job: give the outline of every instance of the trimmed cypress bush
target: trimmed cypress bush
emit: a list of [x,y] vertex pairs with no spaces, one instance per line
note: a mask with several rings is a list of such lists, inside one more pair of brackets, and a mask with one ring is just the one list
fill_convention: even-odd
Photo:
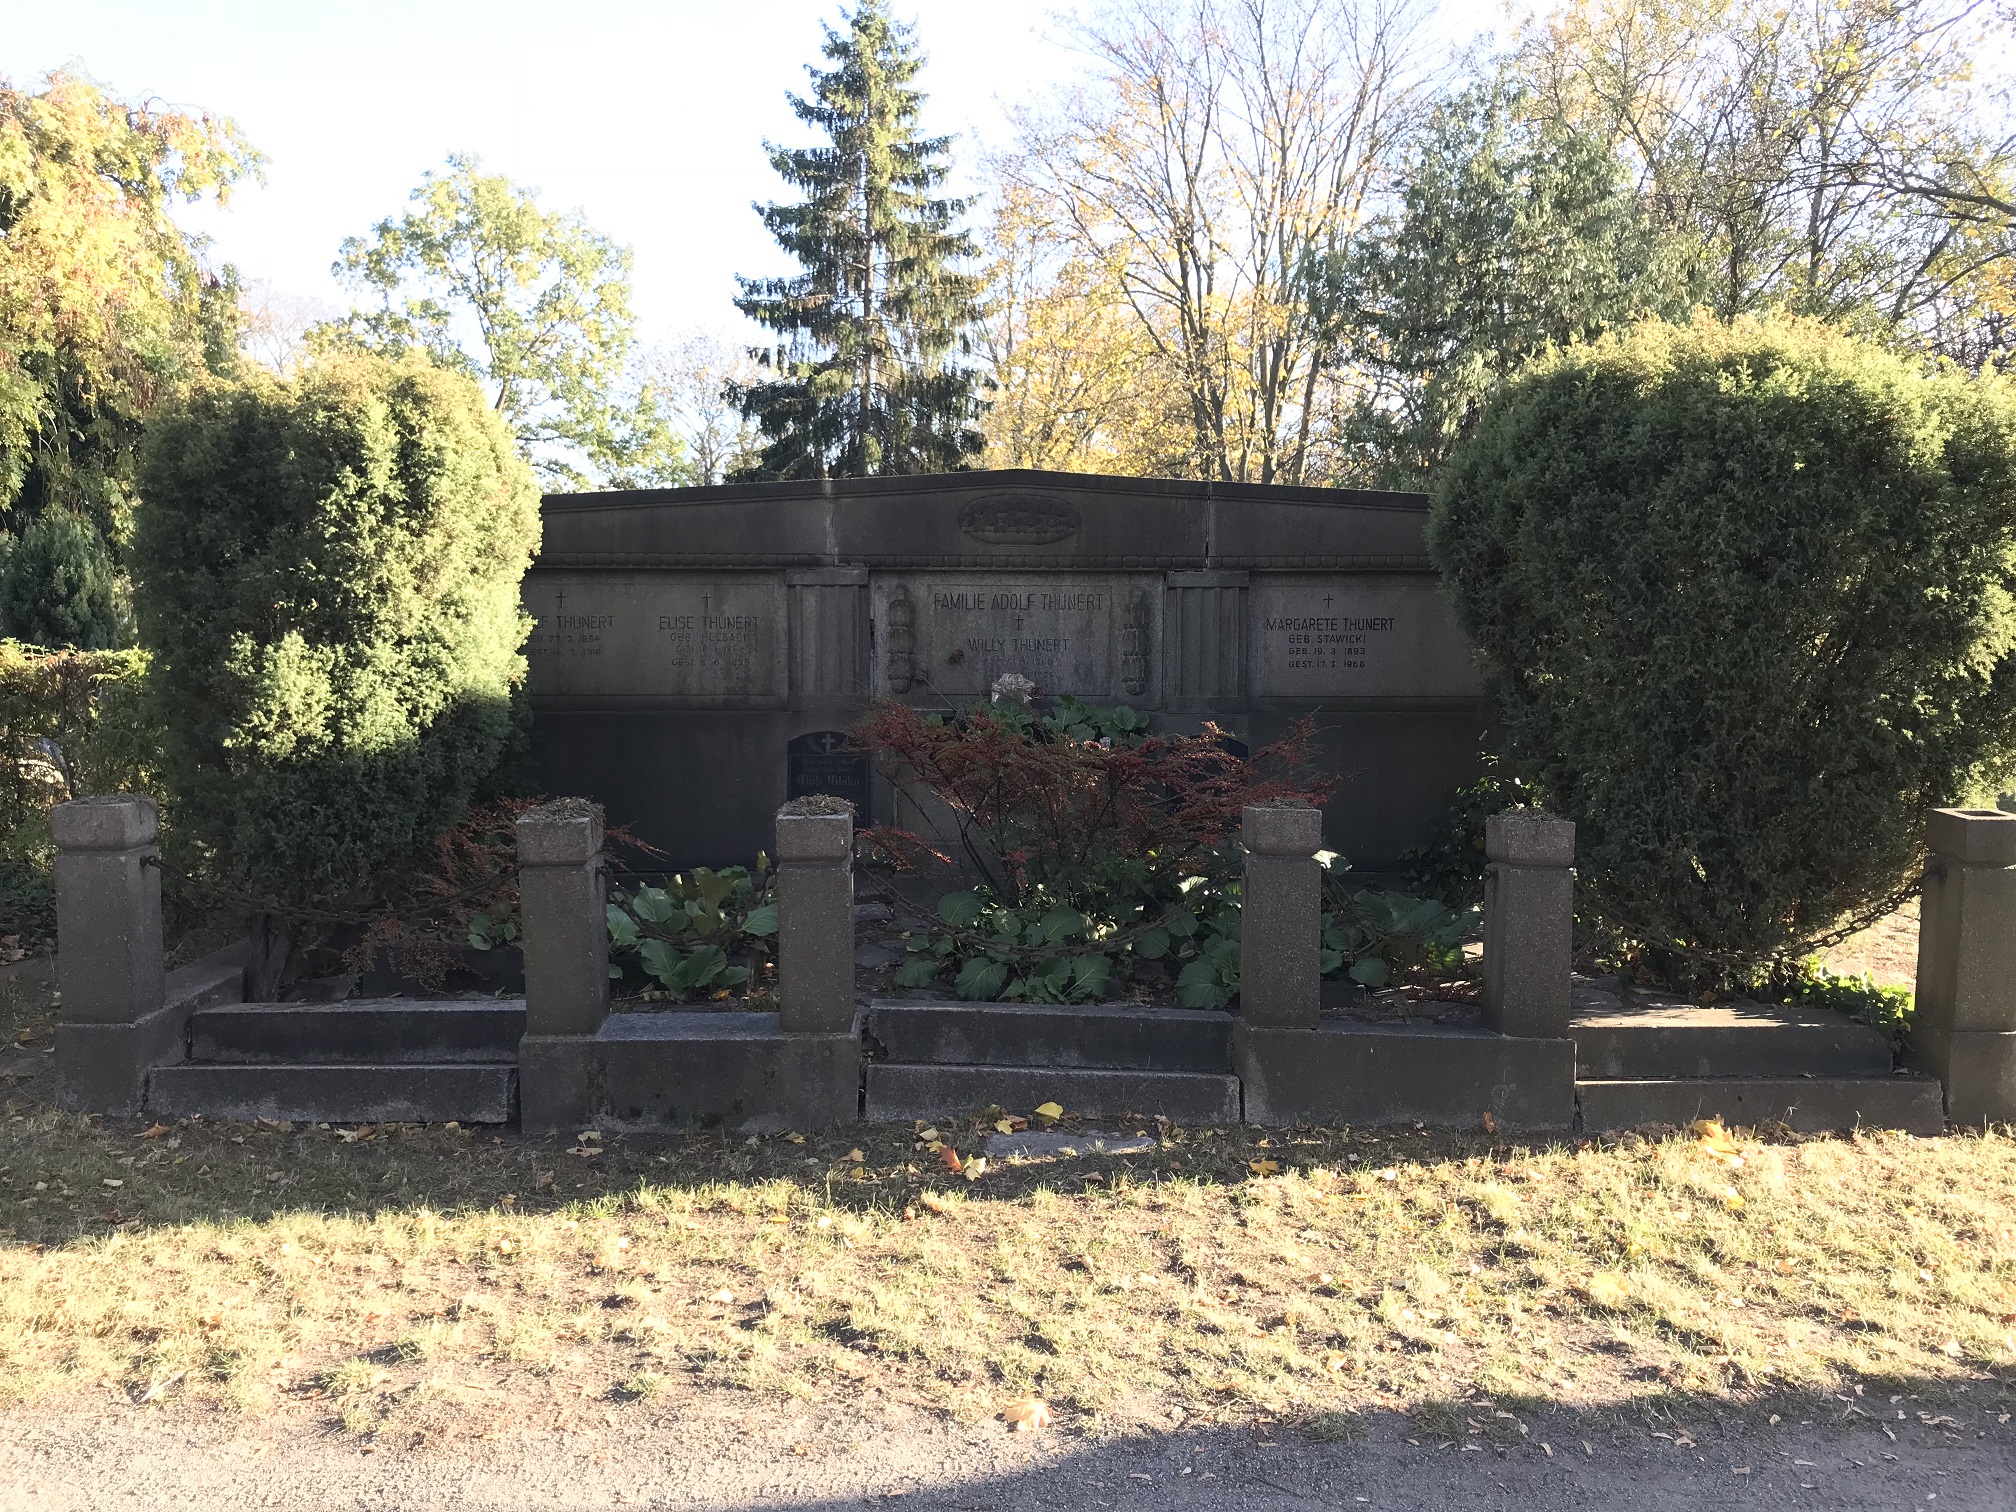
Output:
[[2016,397],[2006,383],[1928,367],[1809,322],[1700,322],[1684,328],[1661,324],[1539,358],[1496,395],[1437,483],[1429,541],[1481,661],[1515,759],[1542,803],[1576,820],[1582,905],[1668,977],[1721,985],[1747,981],[1845,922],[1884,909],[1921,865],[1925,810],[1972,800],[2008,775],[2016,742]]
[[357,356],[332,359],[287,382],[261,376],[203,387],[155,420],[145,450],[134,546],[135,603],[164,741],[164,772],[179,833],[211,854],[219,879],[277,907],[358,899],[381,885],[459,817],[510,746],[526,629],[518,588],[537,543],[539,492],[505,425],[468,379],[424,363]]
[[61,507],[49,507],[36,516],[8,551],[0,568],[0,636],[43,647],[102,651],[128,643],[131,635],[122,609],[112,553],[92,521]]

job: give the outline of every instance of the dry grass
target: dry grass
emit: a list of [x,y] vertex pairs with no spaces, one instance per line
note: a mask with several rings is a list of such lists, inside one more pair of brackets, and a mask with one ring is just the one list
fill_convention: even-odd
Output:
[[[1833,1414],[1938,1416],[1940,1402],[1995,1408],[2016,1376],[2016,1142],[2004,1131],[1921,1140],[1874,1130],[1846,1138],[1761,1137],[1733,1169],[1685,1137],[1535,1144],[1427,1131],[1161,1130],[1157,1149],[1138,1155],[995,1166],[969,1184],[899,1127],[749,1142],[723,1135],[556,1143],[459,1128],[276,1128],[187,1123],[164,1131],[55,1113],[40,1081],[0,1085],[0,1404],[27,1405],[89,1394],[310,1416],[342,1431],[483,1431],[508,1417],[552,1421],[725,1389],[781,1398],[895,1397],[975,1418],[1032,1393],[1083,1423],[1297,1420],[1315,1437],[1349,1438],[1361,1411],[1406,1410],[1424,1435],[1518,1428],[1473,1404],[1666,1407],[1688,1399],[1764,1407],[1834,1395]],[[969,1153],[981,1131],[946,1130]]]
[[1139,1157],[997,1167],[970,1185],[946,1171],[903,1130],[861,1130],[845,1140],[615,1142],[599,1157],[462,1130],[383,1129],[350,1143],[337,1131],[186,1126],[152,1138],[51,1112],[10,1116],[0,1209],[0,1400],[27,1403],[83,1388],[226,1403],[249,1412],[309,1400],[356,1432],[528,1393],[566,1408],[726,1386],[784,1398],[881,1390],[970,1416],[1031,1392],[1085,1416],[1149,1402],[1160,1416],[1293,1415],[1340,1431],[1335,1413],[1375,1406],[1422,1410],[1473,1393],[1596,1405],[1683,1394],[1751,1395],[1999,1383],[2014,1367],[2016,1143],[1999,1133],[1921,1140],[1887,1134],[1761,1144],[1733,1172],[1686,1140],[1530,1147],[1413,1133],[1167,1131],[1159,1150]]

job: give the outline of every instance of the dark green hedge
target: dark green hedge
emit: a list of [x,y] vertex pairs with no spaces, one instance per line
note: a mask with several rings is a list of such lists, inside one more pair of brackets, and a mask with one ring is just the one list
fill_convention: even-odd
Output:
[[420,362],[355,357],[327,362],[286,383],[268,378],[207,386],[156,419],[146,448],[134,546],[135,601],[164,739],[164,774],[182,833],[213,853],[220,879],[280,904],[356,899],[454,821],[506,751],[513,729],[513,691],[524,675],[519,584],[538,540],[538,489],[508,430],[469,380]]
[[1926,809],[1965,800],[2006,776],[2015,744],[2016,398],[2006,384],[1936,370],[1806,322],[1702,323],[1661,325],[1538,359],[1493,399],[1438,484],[1429,536],[1521,767],[1542,802],[1577,821],[1582,906],[1683,974],[1741,978],[1885,899],[1916,871]]

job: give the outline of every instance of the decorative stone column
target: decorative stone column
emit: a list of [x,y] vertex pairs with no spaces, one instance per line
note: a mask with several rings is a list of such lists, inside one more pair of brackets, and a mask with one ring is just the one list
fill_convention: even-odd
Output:
[[1304,804],[1247,805],[1242,814],[1242,838],[1246,850],[1241,909],[1241,1018],[1248,1025],[1275,1028],[1316,1029],[1319,1019],[1321,912],[1321,870],[1314,853],[1322,847],[1322,811]]
[[1569,1035],[1572,944],[1574,824],[1532,809],[1513,809],[1487,818],[1484,911],[1484,1025],[1513,1037],[1561,1039]]
[[1939,809],[1930,813],[1927,826],[1929,857],[1923,888],[1915,1009],[1910,1034],[1910,1058],[1944,1083],[1947,1117],[1959,1124],[2016,1119],[2016,815],[1995,810]]
[[845,801],[816,795],[788,802],[775,816],[775,842],[778,865],[778,988],[781,1028],[788,1033],[846,1034],[854,1028],[853,813]]
[[526,990],[526,1032],[520,1043],[520,1122],[527,1132],[579,1128],[598,1106],[601,1063],[594,1053],[595,1038],[608,1014],[609,996],[606,884],[602,855],[603,825],[598,809],[584,799],[562,797],[528,811],[517,820],[516,836],[520,878],[520,918]]
[[73,1110],[132,1117],[141,1111],[149,1067],[185,1057],[184,1014],[166,1010],[156,804],[149,796],[90,797],[57,804],[51,811],[58,928],[57,977],[62,999],[57,1035],[59,1103]]

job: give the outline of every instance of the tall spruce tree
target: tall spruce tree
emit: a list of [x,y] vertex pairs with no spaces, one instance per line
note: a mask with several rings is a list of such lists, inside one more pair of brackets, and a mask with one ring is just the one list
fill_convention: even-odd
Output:
[[732,396],[763,436],[761,451],[736,476],[746,480],[910,474],[957,469],[981,450],[975,373],[955,360],[977,315],[979,280],[959,267],[976,249],[959,222],[971,201],[942,197],[950,139],[917,134],[923,94],[912,86],[924,63],[911,27],[893,21],[886,0],[862,0],[839,32],[828,26],[823,54],[836,65],[829,72],[810,67],[812,98],[788,97],[797,117],[828,135],[832,145],[789,149],[765,143],[774,170],[806,196],[801,203],[756,206],[768,230],[805,270],[785,279],[741,279],[740,311],[776,334],[775,346],[753,352],[766,377],[730,388]]

